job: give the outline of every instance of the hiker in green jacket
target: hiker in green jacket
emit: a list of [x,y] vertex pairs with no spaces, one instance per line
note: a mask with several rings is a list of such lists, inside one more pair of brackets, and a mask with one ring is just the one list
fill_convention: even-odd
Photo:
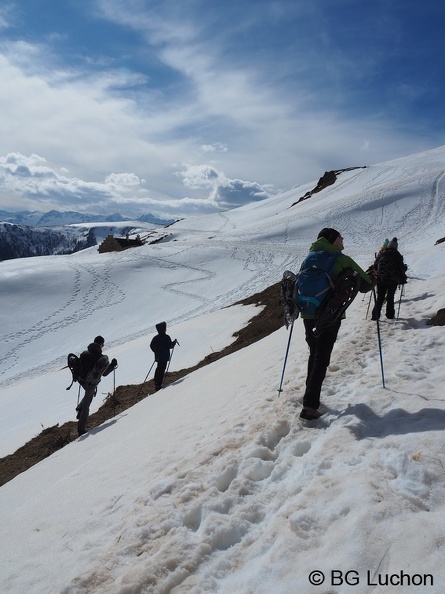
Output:
[[[319,418],[323,414],[319,412],[321,388],[330,362],[331,354],[335,343],[342,319],[337,320],[328,330],[319,336],[313,333],[316,323],[316,316],[301,312],[305,328],[305,338],[309,348],[309,354],[305,393],[303,399],[303,407],[300,415],[301,419],[313,420]],[[376,274],[371,266],[366,273],[351,257],[341,253],[344,248],[343,243],[343,238],[337,230],[330,228],[324,228],[320,232],[316,241],[310,246],[309,252],[323,251],[329,254],[340,252],[335,262],[332,275],[334,281],[345,268],[352,268],[360,275],[359,292],[366,293],[374,288],[376,281]]]

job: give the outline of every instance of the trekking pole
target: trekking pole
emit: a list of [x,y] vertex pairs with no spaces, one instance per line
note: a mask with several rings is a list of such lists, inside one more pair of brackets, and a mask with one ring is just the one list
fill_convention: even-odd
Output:
[[292,323],[290,328],[289,337],[286,350],[284,362],[283,367],[280,384],[278,391],[278,395],[283,391],[282,388],[286,365],[289,351],[291,340],[293,329],[294,324],[294,320],[292,320]]
[[173,354],[176,344],[180,345],[178,344],[180,343],[176,341],[176,343],[173,347],[171,351],[171,352],[168,363],[167,368],[165,372],[165,375],[168,372],[170,365]]
[[149,375],[156,361],[157,360],[154,360],[144,380],[142,383],[144,384],[146,382]]
[[368,315],[370,307],[372,295],[370,293],[368,304],[366,315],[365,319],[369,318],[368,317]]
[[138,397],[141,394],[144,383],[146,382],[149,375],[156,361],[157,360],[154,360],[146,376],[145,377],[144,381],[142,383],[138,393]]
[[113,370],[113,417],[115,417],[116,412],[116,406],[115,387],[115,367]]
[[401,289],[400,296],[398,306],[397,319],[396,317],[397,321],[399,318],[401,303],[402,297],[404,293],[404,284],[401,285]]
[[[382,387],[385,388],[385,380],[384,373],[383,360],[382,349],[380,331],[379,320],[378,318],[376,319],[377,329],[378,342],[380,357],[381,370],[382,380]],[[372,290],[373,294],[375,303],[376,303],[376,298],[375,289]]]

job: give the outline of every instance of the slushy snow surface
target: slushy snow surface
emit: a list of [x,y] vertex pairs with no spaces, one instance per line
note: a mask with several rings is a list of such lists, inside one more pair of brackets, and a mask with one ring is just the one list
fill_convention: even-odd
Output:
[[[42,594],[237,593],[241,594],[443,592],[445,585],[445,460],[444,329],[426,323],[445,303],[445,244],[433,245],[445,235],[445,152],[443,148],[341,174],[334,185],[296,206],[291,205],[313,186],[301,187],[265,201],[220,214],[187,219],[172,226],[170,241],[112,254],[98,254],[96,248],[69,256],[35,258],[0,263],[1,325],[0,390],[0,455],[8,455],[46,427],[73,419],[78,389],[65,390],[70,376],[63,368],[68,351],[81,352],[98,333],[105,337],[105,353],[118,359],[116,385],[142,382],[153,360],[148,346],[158,321],[166,320],[170,336],[179,340],[170,369],[186,368],[234,340],[231,335],[259,311],[253,306],[228,306],[280,280],[284,269],[296,270],[320,228],[336,227],[344,237],[345,251],[366,270],[385,239],[397,236],[410,278],[400,302],[400,318],[380,322],[385,385],[384,389],[375,322],[367,315],[370,295],[358,295],[341,327],[322,392],[324,417],[311,425],[299,421],[308,354],[301,321],[296,320],[281,395],[278,390],[289,333],[284,327],[261,341],[196,371],[86,434],[0,488],[0,581],[2,594]],[[113,376],[102,379],[92,412],[113,388]]]

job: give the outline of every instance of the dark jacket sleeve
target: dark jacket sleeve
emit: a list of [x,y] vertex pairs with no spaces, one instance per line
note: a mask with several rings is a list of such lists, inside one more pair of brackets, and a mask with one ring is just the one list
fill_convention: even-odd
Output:
[[117,364],[116,360],[114,358],[109,364],[105,371],[102,374],[104,377],[108,375],[116,368]]
[[407,267],[405,263],[404,262],[403,256],[398,251],[398,275],[400,280],[400,284],[406,284],[407,282],[407,277],[406,273]]

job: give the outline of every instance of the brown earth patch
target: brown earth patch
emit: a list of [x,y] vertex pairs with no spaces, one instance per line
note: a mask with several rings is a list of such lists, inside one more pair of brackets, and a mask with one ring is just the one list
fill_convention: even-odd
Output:
[[[174,382],[202,367],[245,347],[269,335],[283,325],[283,311],[280,301],[280,281],[263,291],[241,301],[236,304],[263,306],[262,311],[252,318],[246,326],[232,335],[237,338],[232,344],[220,351],[209,354],[195,366],[177,371],[167,372],[165,380],[166,385]],[[63,424],[43,429],[41,433],[11,454],[0,459],[0,486],[6,483],[77,438],[77,421],[70,421]],[[113,393],[108,394],[103,404],[98,411],[90,415],[88,423],[89,429],[95,428],[155,392],[153,379],[141,384],[118,386]]]

